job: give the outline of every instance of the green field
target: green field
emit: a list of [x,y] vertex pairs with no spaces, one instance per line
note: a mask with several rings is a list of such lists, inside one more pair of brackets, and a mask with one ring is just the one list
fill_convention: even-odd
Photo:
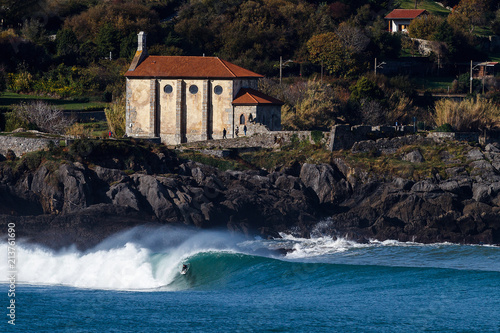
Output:
[[430,77],[418,77],[414,79],[414,83],[418,90],[430,90],[446,92],[449,86],[451,90],[452,83],[455,77],[434,77],[428,76]]
[[[447,9],[439,5],[434,1],[424,0],[420,0],[422,1],[418,1],[417,9],[424,9],[431,13],[435,15],[446,16],[451,12]],[[401,0],[401,4],[399,8],[404,9],[414,9],[415,7],[415,1],[413,0]]]
[[37,100],[43,100],[49,103],[58,106],[61,110],[73,111],[84,110],[88,108],[104,108],[108,105],[106,103],[98,102],[93,102],[74,100],[68,100],[56,99],[44,96],[28,95],[19,94],[11,92],[4,92],[0,94],[0,106],[10,106],[18,104],[22,102],[27,102]]

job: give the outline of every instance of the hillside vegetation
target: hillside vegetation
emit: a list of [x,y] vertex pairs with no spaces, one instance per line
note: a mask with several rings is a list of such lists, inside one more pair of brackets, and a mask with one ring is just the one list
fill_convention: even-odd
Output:
[[[403,55],[420,56],[418,48],[406,35],[389,33],[384,18],[393,8],[414,8],[415,1],[357,0],[318,1],[295,0],[216,0],[196,1],[174,0],[122,0],[106,1],[84,0],[28,0],[24,1],[2,0],[0,4],[0,15],[3,19],[0,29],[0,91],[43,96],[70,101],[88,101],[113,102],[123,97],[125,84],[124,77],[137,46],[137,32],[147,31],[149,53],[157,55],[198,55],[217,56],[271,78],[279,76],[279,59],[289,60],[283,69],[284,81],[281,85],[274,78],[262,82],[262,90],[283,100],[283,125],[285,129],[325,129],[336,123],[379,123],[410,122],[415,118],[430,125],[433,120],[433,99],[419,97],[412,75],[404,72],[392,73],[390,77],[372,74],[375,57],[380,63],[399,59]],[[456,64],[488,58],[482,39],[476,37],[480,31],[500,32],[500,12],[496,0],[445,0],[442,4],[456,8],[452,13],[432,1],[422,0],[416,4],[432,13],[428,18],[414,21],[408,30],[409,36],[431,40],[436,45],[427,59],[434,75],[445,72],[453,83],[447,87],[453,93],[467,93],[470,89],[469,74],[456,69]],[[497,104],[500,100],[497,81],[489,78],[484,85],[485,96]],[[481,92],[483,87],[479,80],[473,80],[473,94]]]

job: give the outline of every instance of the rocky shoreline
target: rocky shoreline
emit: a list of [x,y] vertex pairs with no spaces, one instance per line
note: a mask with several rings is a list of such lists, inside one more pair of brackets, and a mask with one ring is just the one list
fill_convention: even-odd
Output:
[[[359,241],[371,239],[409,241],[425,243],[446,242],[473,244],[500,244],[500,150],[498,145],[488,145],[483,149],[471,146],[467,154],[466,167],[450,168],[447,172],[450,176],[445,179],[438,174],[419,181],[401,178],[374,175],[361,168],[351,166],[344,158],[334,158],[330,164],[297,164],[283,170],[270,172],[262,170],[236,171],[224,171],[198,163],[180,160],[168,149],[144,151],[142,160],[127,159],[118,152],[92,156],[91,152],[84,160],[75,162],[41,163],[35,168],[14,167],[2,162],[0,170],[0,217],[1,232],[4,236],[9,222],[16,223],[17,237],[54,248],[60,248],[75,245],[81,249],[92,247],[113,233],[141,224],[178,224],[201,228],[217,228],[244,233],[250,236],[278,237],[281,231],[305,237],[318,234],[345,237]],[[416,141],[427,140],[416,137],[361,142],[352,147],[352,152],[375,151],[380,154],[393,153],[410,140]],[[420,163],[423,158],[417,149],[400,157],[410,163]],[[442,159],[448,158],[443,151]]]

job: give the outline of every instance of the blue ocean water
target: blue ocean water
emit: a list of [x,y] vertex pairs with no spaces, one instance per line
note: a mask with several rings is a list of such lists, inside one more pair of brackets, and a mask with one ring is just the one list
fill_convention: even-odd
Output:
[[[303,239],[287,235],[275,240],[249,239],[225,232],[165,228],[138,228],[110,238],[95,248],[84,252],[72,248],[56,251],[21,243],[17,245],[16,326],[8,325],[7,308],[9,303],[7,278],[1,280],[3,319],[0,331],[37,332],[500,332],[500,248],[491,246],[401,243],[393,241],[363,244],[327,237]],[[7,271],[7,255],[0,261],[0,271]],[[183,263],[190,264],[186,275],[179,274]],[[1,244],[0,249],[2,256],[7,253],[7,244]]]

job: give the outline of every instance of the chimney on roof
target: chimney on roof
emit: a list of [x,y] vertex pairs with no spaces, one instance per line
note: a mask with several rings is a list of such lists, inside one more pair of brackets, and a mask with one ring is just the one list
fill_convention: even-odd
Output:
[[138,35],[138,47],[132,63],[129,68],[129,71],[134,71],[139,65],[148,55],[147,47],[146,42],[146,38],[147,34],[145,32],[141,31]]
[[138,47],[137,51],[145,51],[147,52],[146,38],[147,34],[145,32],[141,31],[138,35]]

